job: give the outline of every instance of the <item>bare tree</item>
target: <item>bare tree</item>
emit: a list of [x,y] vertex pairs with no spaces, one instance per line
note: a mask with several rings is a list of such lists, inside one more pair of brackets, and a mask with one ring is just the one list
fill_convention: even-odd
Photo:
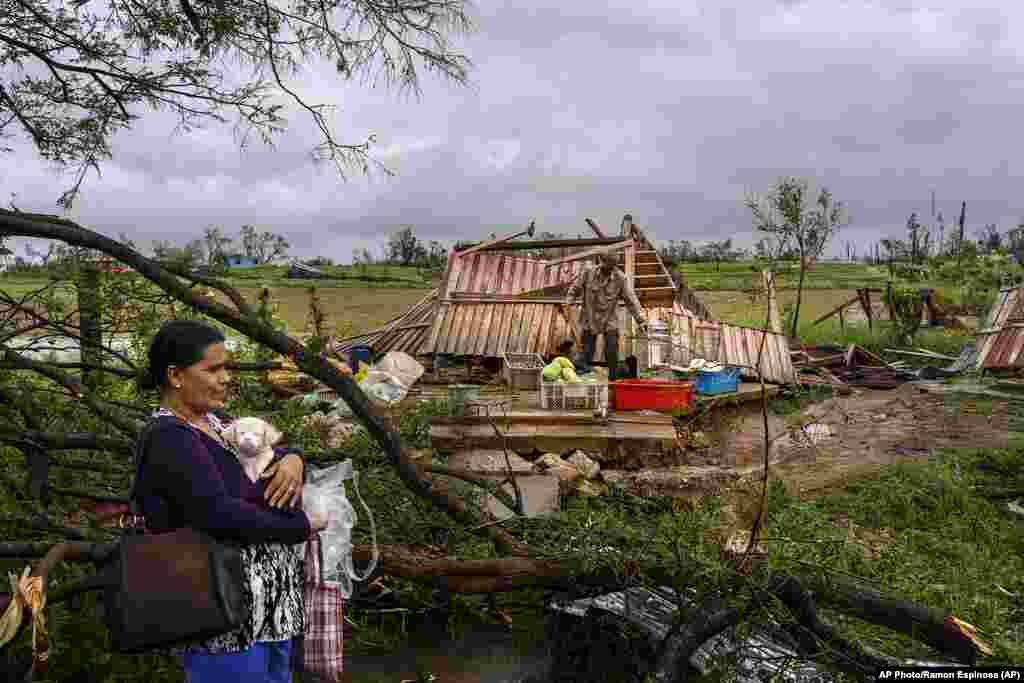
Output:
[[716,268],[716,272],[720,272],[720,266],[722,261],[728,259],[732,250],[732,240],[730,238],[722,241],[712,241],[707,243],[700,248],[701,253],[705,260],[714,261]]
[[233,240],[222,233],[222,229],[218,226],[210,226],[205,229],[203,240],[206,250],[206,255],[207,265],[212,266],[223,263],[227,249]]
[[38,250],[30,243],[25,245],[26,254],[30,259],[37,260],[45,268],[57,252],[58,247],[62,245],[50,241],[45,252]]
[[284,237],[267,231],[258,234],[254,226],[244,224],[241,229],[241,237],[244,255],[259,264],[267,264],[277,258],[287,254],[290,245]]
[[[472,29],[463,0],[399,0],[383,3],[373,1],[239,0],[232,2],[113,0],[103,3],[6,0],[0,3],[0,63],[8,68],[0,89],[0,138],[17,132],[28,137],[41,157],[75,171],[74,181],[57,202],[70,208],[87,172],[111,157],[110,139],[117,131],[132,127],[147,108],[171,110],[177,117],[180,131],[235,116],[244,146],[254,132],[266,143],[285,128],[284,107],[274,96],[282,93],[314,121],[321,141],[311,152],[314,160],[332,162],[343,176],[348,167],[367,171],[371,162],[387,171],[369,156],[373,138],[353,144],[340,143],[328,123],[328,106],[305,101],[290,84],[304,63],[324,58],[334,63],[340,80],[362,77],[373,86],[381,82],[418,93],[421,68],[465,84],[470,61],[452,49],[450,36]],[[237,65],[250,70],[249,74],[236,74]]]
[[260,236],[257,242],[256,249],[256,259],[258,263],[264,264],[269,263],[275,259],[286,255],[291,244],[282,236],[265,231]]
[[978,237],[978,246],[983,253],[994,253],[999,251],[1003,245],[1003,236],[999,231],[995,223],[989,223],[979,230]]
[[752,212],[756,230],[773,237],[780,250],[791,245],[795,250],[799,260],[799,277],[796,303],[792,320],[790,334],[795,337],[797,333],[803,288],[807,271],[821,255],[831,238],[837,233],[844,221],[844,209],[842,203],[834,201],[830,192],[823,188],[812,205],[808,202],[810,195],[807,181],[792,178],[784,178],[777,181],[774,190],[765,198],[749,197],[745,204]]
[[176,248],[169,240],[155,240],[150,247],[154,258],[160,260],[171,258],[176,249]]
[[414,233],[412,227],[407,227],[389,236],[386,248],[388,261],[406,266],[410,265],[426,255],[426,250]]
[[918,264],[922,259],[922,251],[924,236],[924,227],[920,224],[916,212],[911,214],[907,221],[908,242],[910,249],[910,260],[912,264]]
[[1008,252],[1013,255],[1020,265],[1024,267],[1024,224],[1018,224],[1015,228],[1008,231],[1006,240]]
[[886,250],[888,257],[888,263],[890,274],[890,279],[895,278],[895,262],[906,258],[909,251],[906,243],[901,240],[886,239],[882,239],[881,244]]

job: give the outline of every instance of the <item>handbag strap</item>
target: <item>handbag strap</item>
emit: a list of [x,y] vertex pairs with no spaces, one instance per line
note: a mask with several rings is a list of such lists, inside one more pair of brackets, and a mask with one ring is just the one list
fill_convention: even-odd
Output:
[[140,529],[144,527],[145,520],[137,494],[146,450],[151,434],[161,422],[161,418],[157,417],[149,420],[145,425],[136,441],[133,457],[135,470],[128,498],[128,512],[131,520],[122,520],[122,526],[129,529]]

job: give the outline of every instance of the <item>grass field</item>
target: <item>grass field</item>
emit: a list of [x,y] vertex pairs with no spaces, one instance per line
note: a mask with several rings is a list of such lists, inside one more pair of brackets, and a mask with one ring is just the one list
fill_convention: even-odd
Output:
[[[338,329],[343,336],[372,330],[405,311],[429,293],[424,289],[384,288],[361,288],[331,288],[318,290],[318,297],[329,327]],[[279,315],[286,323],[290,332],[301,333],[305,328],[309,307],[309,293],[304,289],[285,287],[272,289],[272,297],[279,307]],[[255,301],[260,289],[238,288],[249,301]]]
[[[261,287],[271,287],[280,315],[294,334],[305,329],[309,301],[308,288],[315,284],[330,327],[337,327],[342,334],[360,333],[371,330],[398,315],[422,298],[437,281],[439,274],[411,267],[372,265],[326,267],[321,270],[337,279],[307,280],[284,278],[286,269],[280,265],[233,270],[227,280],[254,303]],[[737,324],[761,326],[765,318],[765,298],[753,301],[747,292],[761,279],[753,262],[722,263],[720,271],[711,263],[682,264],[679,269],[688,285],[696,290],[718,319]],[[808,272],[801,311],[801,321],[806,324],[853,297],[856,287],[884,287],[888,277],[887,268],[868,265],[824,262]],[[0,289],[13,297],[47,286],[46,278],[0,275]],[[796,300],[796,271],[777,275],[777,284],[780,309]],[[950,301],[959,301],[958,291],[946,283],[933,283]]]
[[[678,265],[676,270],[682,274],[685,282],[695,290],[741,290],[750,288],[760,277],[761,266],[751,261],[722,263],[718,270],[713,263],[687,263]],[[858,264],[824,262],[816,265],[808,272],[804,285],[805,289],[854,289],[858,287],[883,287],[889,276],[887,268]],[[799,272],[794,266],[791,270],[777,272],[776,287],[780,290],[797,287]]]

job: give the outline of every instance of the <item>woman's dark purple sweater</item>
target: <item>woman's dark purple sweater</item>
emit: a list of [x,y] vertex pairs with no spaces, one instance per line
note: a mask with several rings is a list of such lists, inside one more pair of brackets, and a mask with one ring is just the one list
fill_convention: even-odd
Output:
[[251,482],[234,456],[208,435],[172,419],[163,419],[148,438],[136,492],[149,528],[155,532],[165,532],[187,526],[206,531],[217,538],[238,540],[249,543],[262,542],[300,543],[310,536],[310,525],[306,514],[300,510],[281,510],[270,508],[264,501],[265,481]]

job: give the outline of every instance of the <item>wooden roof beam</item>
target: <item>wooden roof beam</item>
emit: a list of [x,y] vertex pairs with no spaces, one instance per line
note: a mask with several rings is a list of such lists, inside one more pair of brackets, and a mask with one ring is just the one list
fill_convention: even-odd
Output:
[[598,238],[602,239],[606,239],[607,237],[602,231],[598,225],[591,218],[586,218],[585,220],[587,224],[592,230]]
[[594,257],[605,253],[623,250],[634,245],[633,240],[627,240],[623,241],[619,241],[614,244],[597,247],[545,263],[545,268],[548,268],[576,261]]
[[604,239],[594,238],[574,239],[526,240],[497,243],[493,241],[486,243],[480,243],[464,249],[454,251],[456,256],[462,255],[471,249],[475,251],[504,251],[591,247],[624,243],[625,239],[618,237]]
[[473,247],[455,253],[458,257],[466,256],[473,253],[490,248],[494,248],[523,235],[533,236],[535,229],[535,222],[531,221],[530,225],[526,230],[513,233],[491,240],[483,242]]

